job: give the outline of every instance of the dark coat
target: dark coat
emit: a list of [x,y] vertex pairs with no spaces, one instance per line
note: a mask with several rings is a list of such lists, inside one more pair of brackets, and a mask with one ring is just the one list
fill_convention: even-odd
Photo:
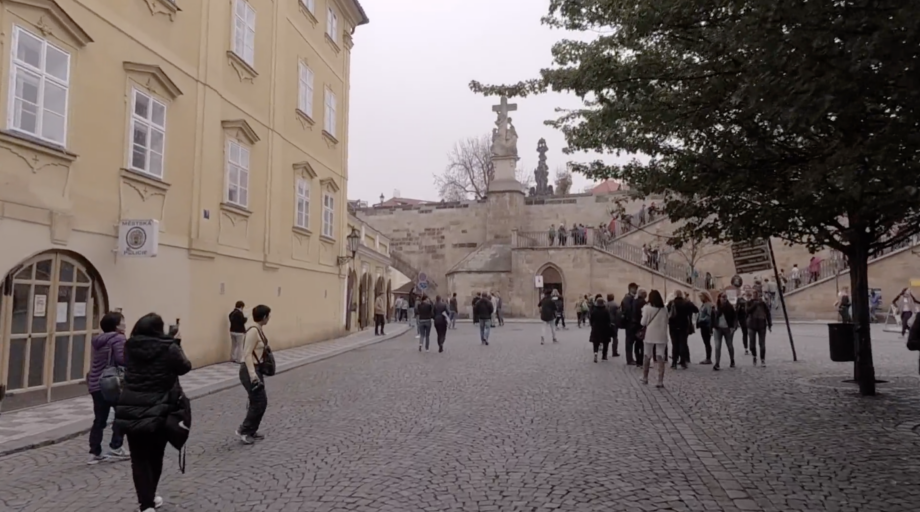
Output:
[[494,310],[491,299],[486,298],[482,298],[478,300],[474,306],[474,318],[482,320],[489,320]]
[[472,310],[472,320],[475,322],[479,321],[478,320],[477,309],[477,304],[480,300],[480,297],[477,296],[472,299],[472,304],[471,302]]
[[116,366],[124,367],[125,363],[125,344],[126,340],[124,335],[118,332],[109,332],[96,336],[91,343],[92,348],[91,367],[87,377],[87,385],[90,393],[100,391],[100,380],[103,372],[109,365],[110,360]]
[[636,297],[633,302],[631,314],[630,326],[638,330],[641,326],[642,314],[643,307],[647,304],[647,300],[640,297]]
[[554,320],[556,315],[557,309],[555,302],[551,296],[544,296],[541,300],[539,304],[540,312],[540,316],[541,320],[545,322]]
[[712,327],[717,329],[720,324],[720,317],[724,316],[727,326],[733,329],[738,327],[738,316],[733,306],[728,301],[724,304],[717,303],[715,310],[714,308],[713,316]]
[[748,328],[756,330],[767,328],[772,328],[772,317],[769,306],[761,299],[753,299],[746,304],[746,316]]
[[230,330],[231,333],[235,333],[244,334],[246,331],[246,326],[247,318],[243,312],[238,309],[235,309],[229,314]]
[[590,310],[590,325],[591,329],[590,336],[590,341],[600,343],[609,342],[612,337],[612,329],[610,313],[605,305],[599,305],[595,304]]
[[607,303],[607,307],[609,315],[610,315],[611,323],[614,327],[619,327],[620,319],[620,307],[613,300]]
[[417,304],[417,318],[420,320],[429,320],[433,319],[434,315],[434,305],[429,301],[431,300],[420,300]]
[[437,326],[444,325],[446,326],[448,320],[444,313],[448,313],[448,305],[443,302],[439,302],[434,304],[434,324]]
[[[670,304],[668,309],[669,317],[669,327],[684,332],[688,332],[692,323],[692,315],[697,314],[699,311],[696,305],[689,301],[683,298],[675,298]],[[671,313],[672,309],[676,312],[672,315]]]
[[115,410],[115,422],[125,433],[153,433],[162,429],[169,413],[178,403],[181,392],[178,377],[187,373],[193,368],[176,339],[164,336],[159,338],[143,336],[137,336],[128,340],[125,345],[126,357],[125,380],[124,389]]
[[620,309],[621,323],[620,327],[626,329],[635,327],[639,324],[633,324],[635,304],[636,298],[631,294],[627,294],[621,301]]

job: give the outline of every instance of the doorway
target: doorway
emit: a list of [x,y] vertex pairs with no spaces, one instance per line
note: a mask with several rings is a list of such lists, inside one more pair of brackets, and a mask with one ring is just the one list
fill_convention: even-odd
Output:
[[548,266],[542,270],[541,274],[543,278],[543,290],[554,290],[558,291],[559,295],[563,297],[563,281],[561,273],[555,266]]
[[9,393],[3,405],[5,410],[22,408],[85,394],[84,379],[89,367],[92,337],[100,332],[99,322],[107,306],[100,280],[91,268],[77,258],[62,252],[46,252],[33,257],[14,268],[4,279],[0,301],[0,381],[6,385]]

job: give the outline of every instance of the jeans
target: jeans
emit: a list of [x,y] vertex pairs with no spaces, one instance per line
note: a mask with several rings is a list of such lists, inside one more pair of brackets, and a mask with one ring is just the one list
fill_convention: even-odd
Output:
[[556,341],[556,329],[555,324],[553,319],[549,321],[543,321],[541,336],[541,342],[546,338],[547,331],[549,331],[553,341]]
[[611,325],[612,339],[612,355],[618,355],[619,344],[618,335],[618,327],[615,325]]
[[760,358],[763,362],[765,358],[765,338],[767,329],[764,325],[763,327],[750,327],[750,350],[755,360],[757,357],[757,348],[754,340],[759,341],[760,353]]
[[670,326],[669,325],[669,330],[672,342],[672,367],[678,365],[676,364],[686,365],[690,363],[688,340],[688,333],[686,330]]
[[415,324],[415,312],[413,308],[406,309],[407,313],[407,320],[410,327],[413,327]]
[[247,368],[245,364],[240,364],[240,379],[242,384],[248,395],[248,402],[247,413],[243,422],[239,428],[239,434],[244,435],[253,435],[258,431],[267,407],[267,396],[264,384],[264,377],[257,372],[258,377],[262,385],[253,391],[252,381]]
[[729,355],[731,363],[734,363],[734,352],[733,343],[734,329],[730,328],[720,328],[722,327],[714,329],[715,351],[715,365],[719,366],[721,360],[722,346],[723,339],[727,345]]
[[742,332],[742,341],[745,351],[749,350],[749,336],[747,324],[745,319],[740,319],[740,328]]
[[420,347],[424,345],[424,349],[428,350],[430,342],[430,335],[432,324],[432,319],[419,319],[418,321],[419,343]]
[[563,329],[564,328],[566,328],[565,318],[563,314],[558,314],[555,320],[555,326],[558,327],[560,322],[561,321]]
[[455,325],[456,324],[457,312],[455,311],[450,311],[449,313],[450,317],[449,324],[449,328],[454,329],[456,328]]
[[375,314],[375,335],[379,334],[380,335],[384,334],[385,319],[383,314]]
[[498,326],[502,326],[504,325],[504,321],[502,312],[500,309],[496,311],[496,317],[498,321]]
[[231,362],[238,363],[242,362],[242,354],[241,354],[244,344],[245,333],[240,333],[230,332],[231,344]]
[[699,325],[700,331],[704,345],[706,354],[705,361],[711,361],[712,351],[711,338],[712,340],[713,330],[710,324],[704,323]]
[[637,345],[642,344],[642,342],[636,342],[636,329],[630,326],[625,328],[625,349],[627,364],[635,364],[634,351],[635,350],[634,346]]
[[594,354],[596,355],[602,347],[602,359],[606,360],[608,357],[609,340],[596,340],[592,341]]
[[446,340],[446,333],[448,326],[448,321],[442,317],[434,322],[434,326],[437,336],[437,341],[439,348],[443,348],[443,346]]
[[165,433],[161,431],[150,434],[146,433],[129,433],[128,440],[132,469],[132,474],[140,508],[143,511],[153,509],[158,485],[162,471],[163,461],[167,440]]
[[480,332],[481,340],[483,344],[488,344],[489,337],[490,333],[490,319],[479,319],[480,327]]
[[[101,390],[91,393],[93,404],[94,419],[89,438],[90,450],[90,455],[99,456],[102,452],[102,444],[105,428],[107,424],[110,411],[114,406],[106,402],[103,397]],[[113,422],[112,429],[112,438],[109,446],[113,451],[121,448],[123,444],[124,436],[118,427]]]

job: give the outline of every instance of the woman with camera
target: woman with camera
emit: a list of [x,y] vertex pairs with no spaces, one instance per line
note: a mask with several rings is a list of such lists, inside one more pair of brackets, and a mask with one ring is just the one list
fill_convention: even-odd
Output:
[[116,409],[115,424],[127,437],[132,465],[133,477],[141,512],[152,512],[163,504],[163,499],[155,494],[162,471],[165,448],[170,439],[167,427],[167,418],[181,408],[184,398],[178,378],[191,370],[192,366],[181,348],[181,337],[178,331],[178,321],[169,334],[164,333],[164,320],[155,313],[149,313],[137,321],[124,347],[126,362],[123,386]]

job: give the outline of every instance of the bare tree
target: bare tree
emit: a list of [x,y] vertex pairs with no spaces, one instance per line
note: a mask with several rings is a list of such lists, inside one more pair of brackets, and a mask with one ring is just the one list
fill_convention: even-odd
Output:
[[[479,200],[486,197],[489,187],[494,179],[494,168],[491,151],[491,139],[489,135],[483,135],[479,137],[472,137],[458,141],[448,154],[448,164],[441,174],[435,175],[435,184],[438,188],[440,198],[445,201]],[[518,166],[515,171],[516,179],[521,182],[525,191],[533,185],[534,177]]]
[[571,172],[570,173],[566,167],[557,167],[555,174],[555,195],[565,195],[569,194],[573,184],[573,180]]

